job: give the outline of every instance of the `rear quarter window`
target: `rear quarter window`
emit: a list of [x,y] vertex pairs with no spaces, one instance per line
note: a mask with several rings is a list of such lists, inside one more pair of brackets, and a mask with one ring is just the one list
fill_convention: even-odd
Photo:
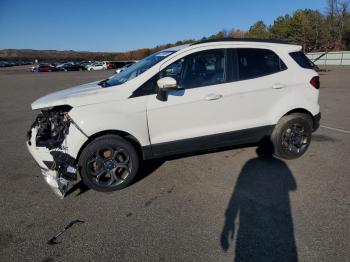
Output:
[[313,65],[312,63],[306,56],[303,52],[299,51],[295,52],[291,52],[290,55],[294,60],[297,64],[303,68],[309,69],[313,69]]
[[255,78],[265,76],[271,74],[277,73],[287,69],[286,65],[282,61],[277,54],[270,50],[266,49],[244,48],[237,49],[238,70],[239,76],[239,80],[243,80]]

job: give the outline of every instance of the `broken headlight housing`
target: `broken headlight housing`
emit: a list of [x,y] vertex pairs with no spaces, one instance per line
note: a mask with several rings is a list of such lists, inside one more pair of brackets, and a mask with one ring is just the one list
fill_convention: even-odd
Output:
[[[45,147],[51,150],[57,148],[62,149],[62,144],[66,136],[69,132],[69,128],[71,121],[69,117],[68,112],[71,108],[70,106],[61,106],[50,109],[42,110],[35,120],[31,128],[37,127],[37,134],[35,139],[37,147]],[[31,136],[31,129],[28,133],[29,141]]]

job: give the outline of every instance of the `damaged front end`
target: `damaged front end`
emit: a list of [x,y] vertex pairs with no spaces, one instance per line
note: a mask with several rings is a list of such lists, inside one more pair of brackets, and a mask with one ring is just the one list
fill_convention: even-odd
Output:
[[40,167],[45,180],[60,198],[64,198],[69,186],[69,182],[77,179],[77,166],[76,159],[69,155],[67,144],[67,135],[69,134],[72,123],[75,124],[68,114],[71,109],[71,106],[60,106],[49,109],[42,110],[35,120],[27,134],[27,145],[28,149]]

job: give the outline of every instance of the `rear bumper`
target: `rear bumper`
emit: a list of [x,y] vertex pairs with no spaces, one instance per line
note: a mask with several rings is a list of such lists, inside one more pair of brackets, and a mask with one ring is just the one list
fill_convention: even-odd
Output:
[[314,132],[320,127],[321,113],[319,113],[313,116],[313,132]]

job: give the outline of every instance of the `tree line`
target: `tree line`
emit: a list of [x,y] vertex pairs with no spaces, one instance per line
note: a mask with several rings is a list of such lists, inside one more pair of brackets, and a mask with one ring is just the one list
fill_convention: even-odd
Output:
[[[204,37],[198,40],[217,39],[225,37],[244,38],[261,38],[266,39],[271,38],[283,40],[287,41],[288,43],[302,45],[304,52],[319,51],[323,51],[350,50],[350,25],[349,0],[327,0],[327,10],[324,14],[317,10],[305,9],[296,10],[292,15],[288,14],[277,17],[271,25],[266,25],[262,20],[258,21],[246,31],[238,29],[223,30],[208,37]],[[197,40],[191,39],[189,40],[179,41],[173,44],[160,45],[150,49],[146,48],[118,54],[113,57],[117,60],[139,59],[159,50],[169,47],[183,44],[196,42]]]
[[288,41],[289,43],[301,45],[305,52],[314,51],[341,50],[348,50],[350,47],[350,24],[349,1],[328,0],[328,5],[327,12],[323,14],[317,10],[305,9],[296,11],[291,15],[279,16],[271,25],[267,25],[262,21],[257,21],[246,33],[239,30],[222,31],[212,37],[223,36],[263,38],[274,38]]

